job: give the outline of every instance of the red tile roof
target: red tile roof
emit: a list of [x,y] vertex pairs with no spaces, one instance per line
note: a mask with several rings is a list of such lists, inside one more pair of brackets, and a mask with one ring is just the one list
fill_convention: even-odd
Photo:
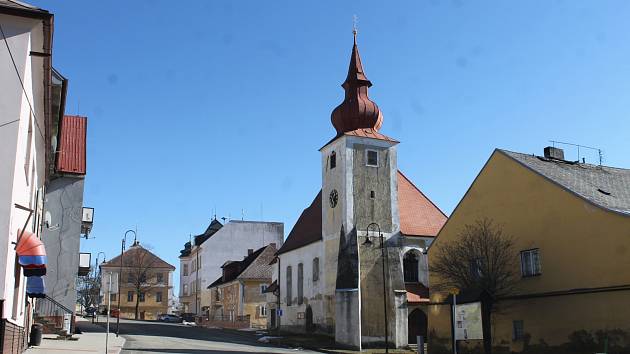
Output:
[[65,115],[62,119],[59,144],[56,167],[57,172],[86,175],[86,143],[87,121],[87,117]]
[[326,146],[338,138],[343,135],[370,138],[387,141],[395,143],[399,143],[398,141],[378,132],[378,131],[372,128],[362,128],[338,134],[324,145],[324,147]]
[[427,303],[430,301],[429,296],[429,289],[423,285],[419,283],[415,283],[411,284],[405,284],[406,294],[408,303],[416,304],[421,303]]
[[[408,178],[398,171],[398,203],[400,219],[400,231],[406,236],[424,236],[435,237],[447,219],[446,215],[421,192]],[[309,207],[304,210],[277,254],[284,253],[307,245],[322,239],[322,194],[321,189]]]
[[435,237],[445,223],[447,219],[446,215],[421,192],[402,172],[398,171],[398,197],[400,224],[400,228],[402,233],[407,236],[430,236]]
[[303,211],[281,248],[278,250],[277,254],[284,253],[307,245],[322,239],[322,194],[321,189],[310,206]]

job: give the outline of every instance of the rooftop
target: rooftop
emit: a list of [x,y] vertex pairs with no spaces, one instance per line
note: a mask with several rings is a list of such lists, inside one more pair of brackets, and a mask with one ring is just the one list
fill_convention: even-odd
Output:
[[630,169],[626,169],[567,161],[497,149],[497,150],[529,169],[593,204],[608,210],[630,216]]

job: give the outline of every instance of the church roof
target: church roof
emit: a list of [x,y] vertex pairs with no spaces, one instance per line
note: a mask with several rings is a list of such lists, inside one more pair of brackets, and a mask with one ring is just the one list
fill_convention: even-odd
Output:
[[[447,219],[446,215],[419,190],[402,172],[398,171],[398,204],[400,219],[400,232],[406,236],[435,237]],[[276,254],[280,254],[306,246],[322,239],[322,194],[321,189],[310,206],[303,211],[284,243]]]
[[322,191],[320,190],[310,206],[303,211],[280,249],[278,250],[277,254],[284,253],[307,245],[313,243],[322,239]]
[[428,236],[435,237],[445,223],[447,219],[446,215],[411,182],[402,172],[398,171],[398,196],[400,227],[401,231],[404,235],[411,236]]
[[344,101],[334,109],[331,115],[331,121],[339,136],[347,132],[363,128],[369,128],[377,130],[381,127],[383,120],[382,113],[378,107],[368,96],[368,88],[373,85],[367,78],[364,72],[356,41],[356,33],[355,31],[354,42],[347,76],[342,86],[345,92]]

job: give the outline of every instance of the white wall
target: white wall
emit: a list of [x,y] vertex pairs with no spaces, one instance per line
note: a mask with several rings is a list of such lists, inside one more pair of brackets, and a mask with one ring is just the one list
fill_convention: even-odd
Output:
[[[22,228],[29,213],[15,208],[14,203],[35,209],[36,192],[43,193],[45,170],[45,156],[43,94],[43,58],[29,56],[31,50],[42,51],[43,36],[41,20],[27,19],[4,15],[0,15],[0,20],[19,73],[36,116],[31,115],[29,105],[5,45],[0,46],[0,85],[0,155],[0,220],[0,298],[4,300],[3,317],[19,325],[23,325],[25,298],[25,278],[21,275],[18,290],[18,296],[14,296],[15,247],[11,242],[17,241],[17,229]],[[33,226],[39,215],[33,215],[26,230],[40,232]],[[29,124],[32,124],[32,133],[29,147]],[[18,301],[14,307],[14,298]]]
[[[201,245],[200,257],[202,266],[199,270],[200,291],[204,292],[210,292],[206,287],[219,278],[222,274],[221,266],[227,261],[231,260],[235,261],[240,260],[247,256],[248,249],[256,250],[271,243],[275,243],[277,248],[281,247],[284,237],[284,228],[283,223],[271,222],[239,221],[230,221]],[[188,279],[189,283],[193,282],[195,278],[194,273]],[[199,295],[203,299],[208,299],[211,297],[207,294],[203,296]],[[210,305],[202,300],[201,307]]]
[[[324,307],[322,299],[324,292],[324,274],[323,243],[321,240],[306,246],[284,253],[279,256],[280,260],[280,270],[279,274],[280,282],[280,297],[281,307],[283,314],[280,318],[281,326],[286,330],[290,330],[303,331],[305,326],[305,320],[297,318],[299,313],[305,312],[307,305],[310,305],[313,311],[313,322],[320,325],[326,325],[325,319]],[[299,263],[303,263],[303,297],[306,298],[303,304],[298,305],[297,299],[298,281],[297,271]],[[292,297],[291,306],[287,306],[286,296],[287,294],[287,268],[289,265],[292,269]],[[319,280],[314,282],[312,277],[313,273],[313,258],[319,257]],[[277,263],[273,267],[278,268]]]

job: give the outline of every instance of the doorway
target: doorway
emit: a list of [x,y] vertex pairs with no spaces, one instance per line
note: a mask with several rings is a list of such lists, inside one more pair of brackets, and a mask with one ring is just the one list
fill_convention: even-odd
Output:
[[427,317],[425,313],[420,308],[416,308],[409,314],[408,319],[408,344],[417,344],[417,336],[423,336],[426,341],[427,335]]

